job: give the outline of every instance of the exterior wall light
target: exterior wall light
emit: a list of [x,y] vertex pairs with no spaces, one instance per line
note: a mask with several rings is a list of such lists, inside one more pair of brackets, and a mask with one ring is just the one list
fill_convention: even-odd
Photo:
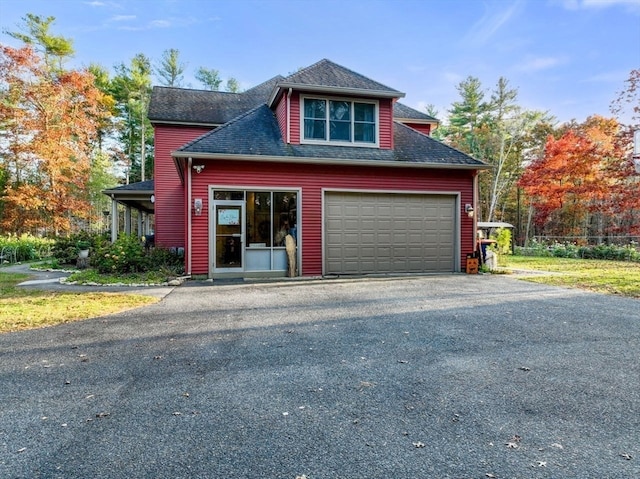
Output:
[[192,168],[199,174],[204,170],[205,166],[204,164],[199,164],[197,165],[193,165]]
[[194,199],[194,210],[195,216],[201,216],[203,208],[203,201],[201,198],[198,198]]
[[465,211],[467,214],[469,218],[473,218],[474,214],[474,209],[471,204],[466,204],[465,207]]

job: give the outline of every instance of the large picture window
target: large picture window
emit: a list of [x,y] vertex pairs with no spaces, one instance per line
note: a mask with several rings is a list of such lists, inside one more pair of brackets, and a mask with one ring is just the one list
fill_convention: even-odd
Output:
[[213,240],[212,253],[214,260],[214,272],[227,273],[229,268],[246,271],[285,272],[289,270],[289,262],[287,244],[291,245],[288,235],[292,237],[296,246],[300,247],[299,219],[298,214],[299,190],[282,190],[274,189],[238,190],[212,190],[214,214],[212,227]]
[[374,145],[377,143],[376,132],[377,115],[375,103],[344,100],[339,100],[308,98],[303,98],[303,128],[305,141],[316,141]]

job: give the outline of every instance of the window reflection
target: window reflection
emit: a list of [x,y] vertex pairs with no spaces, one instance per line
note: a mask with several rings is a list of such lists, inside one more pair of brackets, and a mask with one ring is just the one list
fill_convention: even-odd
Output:
[[244,191],[237,191],[215,190],[214,193],[214,200],[244,200]]
[[272,192],[257,192],[249,191],[247,194],[247,203],[246,212],[247,242],[249,246],[258,247],[270,247],[272,243],[271,239],[272,235],[271,224],[272,226],[271,205]]
[[285,238],[287,234],[291,234],[297,242],[297,192],[274,192],[274,214],[273,218],[274,238],[274,246],[285,246]]

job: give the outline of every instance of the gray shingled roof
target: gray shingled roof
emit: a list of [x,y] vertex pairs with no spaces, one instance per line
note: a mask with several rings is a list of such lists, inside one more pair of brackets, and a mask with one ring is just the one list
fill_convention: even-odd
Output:
[[149,120],[153,122],[171,122],[213,125],[220,125],[265,102],[278,81],[282,80],[283,76],[277,76],[242,93],[235,93],[156,86],[153,89],[148,115]]
[[[277,91],[278,86],[289,85],[311,88],[336,88],[350,90],[364,90],[370,92],[378,92],[390,97],[399,97],[405,95],[400,92],[326,59],[322,60],[287,77],[277,76],[242,93],[235,93],[156,86],[153,89],[147,117],[154,123],[178,123],[212,125],[221,125],[241,115],[247,111],[267,101]],[[397,117],[417,119],[431,119],[431,117],[402,104],[393,108],[403,113]]]
[[296,145],[286,144],[283,140],[277,120],[272,110],[263,104],[215,130],[211,131],[178,149],[175,156],[224,155],[281,157],[294,159],[326,159],[366,161],[396,162],[450,166],[466,166],[483,168],[485,164],[463,153],[399,123],[394,123],[394,150],[374,148],[308,144]]
[[278,82],[280,84],[302,86],[315,86],[362,90],[382,92],[387,92],[394,96],[404,96],[404,94],[398,91],[342,66],[335,63],[327,59],[324,59],[312,65],[292,74]]
[[149,191],[154,192],[154,180],[148,180],[146,181],[137,182],[106,189],[105,191],[114,192],[137,191]]
[[393,113],[394,118],[410,119],[421,120],[426,120],[436,122],[440,122],[436,118],[412,108],[399,102],[394,102]]

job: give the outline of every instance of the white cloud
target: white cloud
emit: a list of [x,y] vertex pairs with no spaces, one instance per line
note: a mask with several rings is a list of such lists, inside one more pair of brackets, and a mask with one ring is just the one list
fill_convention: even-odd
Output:
[[520,64],[516,67],[519,71],[528,72],[534,72],[542,70],[546,70],[554,67],[561,64],[565,63],[565,61],[559,58],[555,57],[539,57],[535,58],[530,58],[526,60]]
[[460,83],[465,77],[465,76],[457,73],[451,72],[443,72],[442,76],[445,81],[445,84],[454,84],[456,85]]
[[150,21],[149,27],[152,28],[167,28],[171,26],[171,22],[170,22],[166,20],[155,20],[151,22]]
[[618,71],[612,71],[604,72],[591,76],[582,80],[585,82],[592,83],[617,83],[622,86],[624,82],[629,76],[629,71],[620,70]]
[[585,8],[604,8],[614,6],[619,6],[640,7],[640,0],[582,0],[582,3]]
[[602,9],[613,7],[626,7],[626,10],[638,13],[640,13],[640,0],[552,0],[552,3],[559,4],[564,8],[568,10]]
[[91,1],[87,1],[83,3],[91,7],[109,7],[113,9],[121,9],[122,7],[117,3],[112,1],[106,2],[98,0],[95,0]]
[[505,8],[503,3],[498,3],[489,5],[486,12],[471,28],[463,38],[464,43],[469,43],[473,45],[478,45],[483,44],[488,40],[518,12],[522,4],[522,0],[517,0],[509,6]]
[[114,22],[122,22],[135,20],[137,18],[136,15],[117,15],[110,18],[109,21]]

